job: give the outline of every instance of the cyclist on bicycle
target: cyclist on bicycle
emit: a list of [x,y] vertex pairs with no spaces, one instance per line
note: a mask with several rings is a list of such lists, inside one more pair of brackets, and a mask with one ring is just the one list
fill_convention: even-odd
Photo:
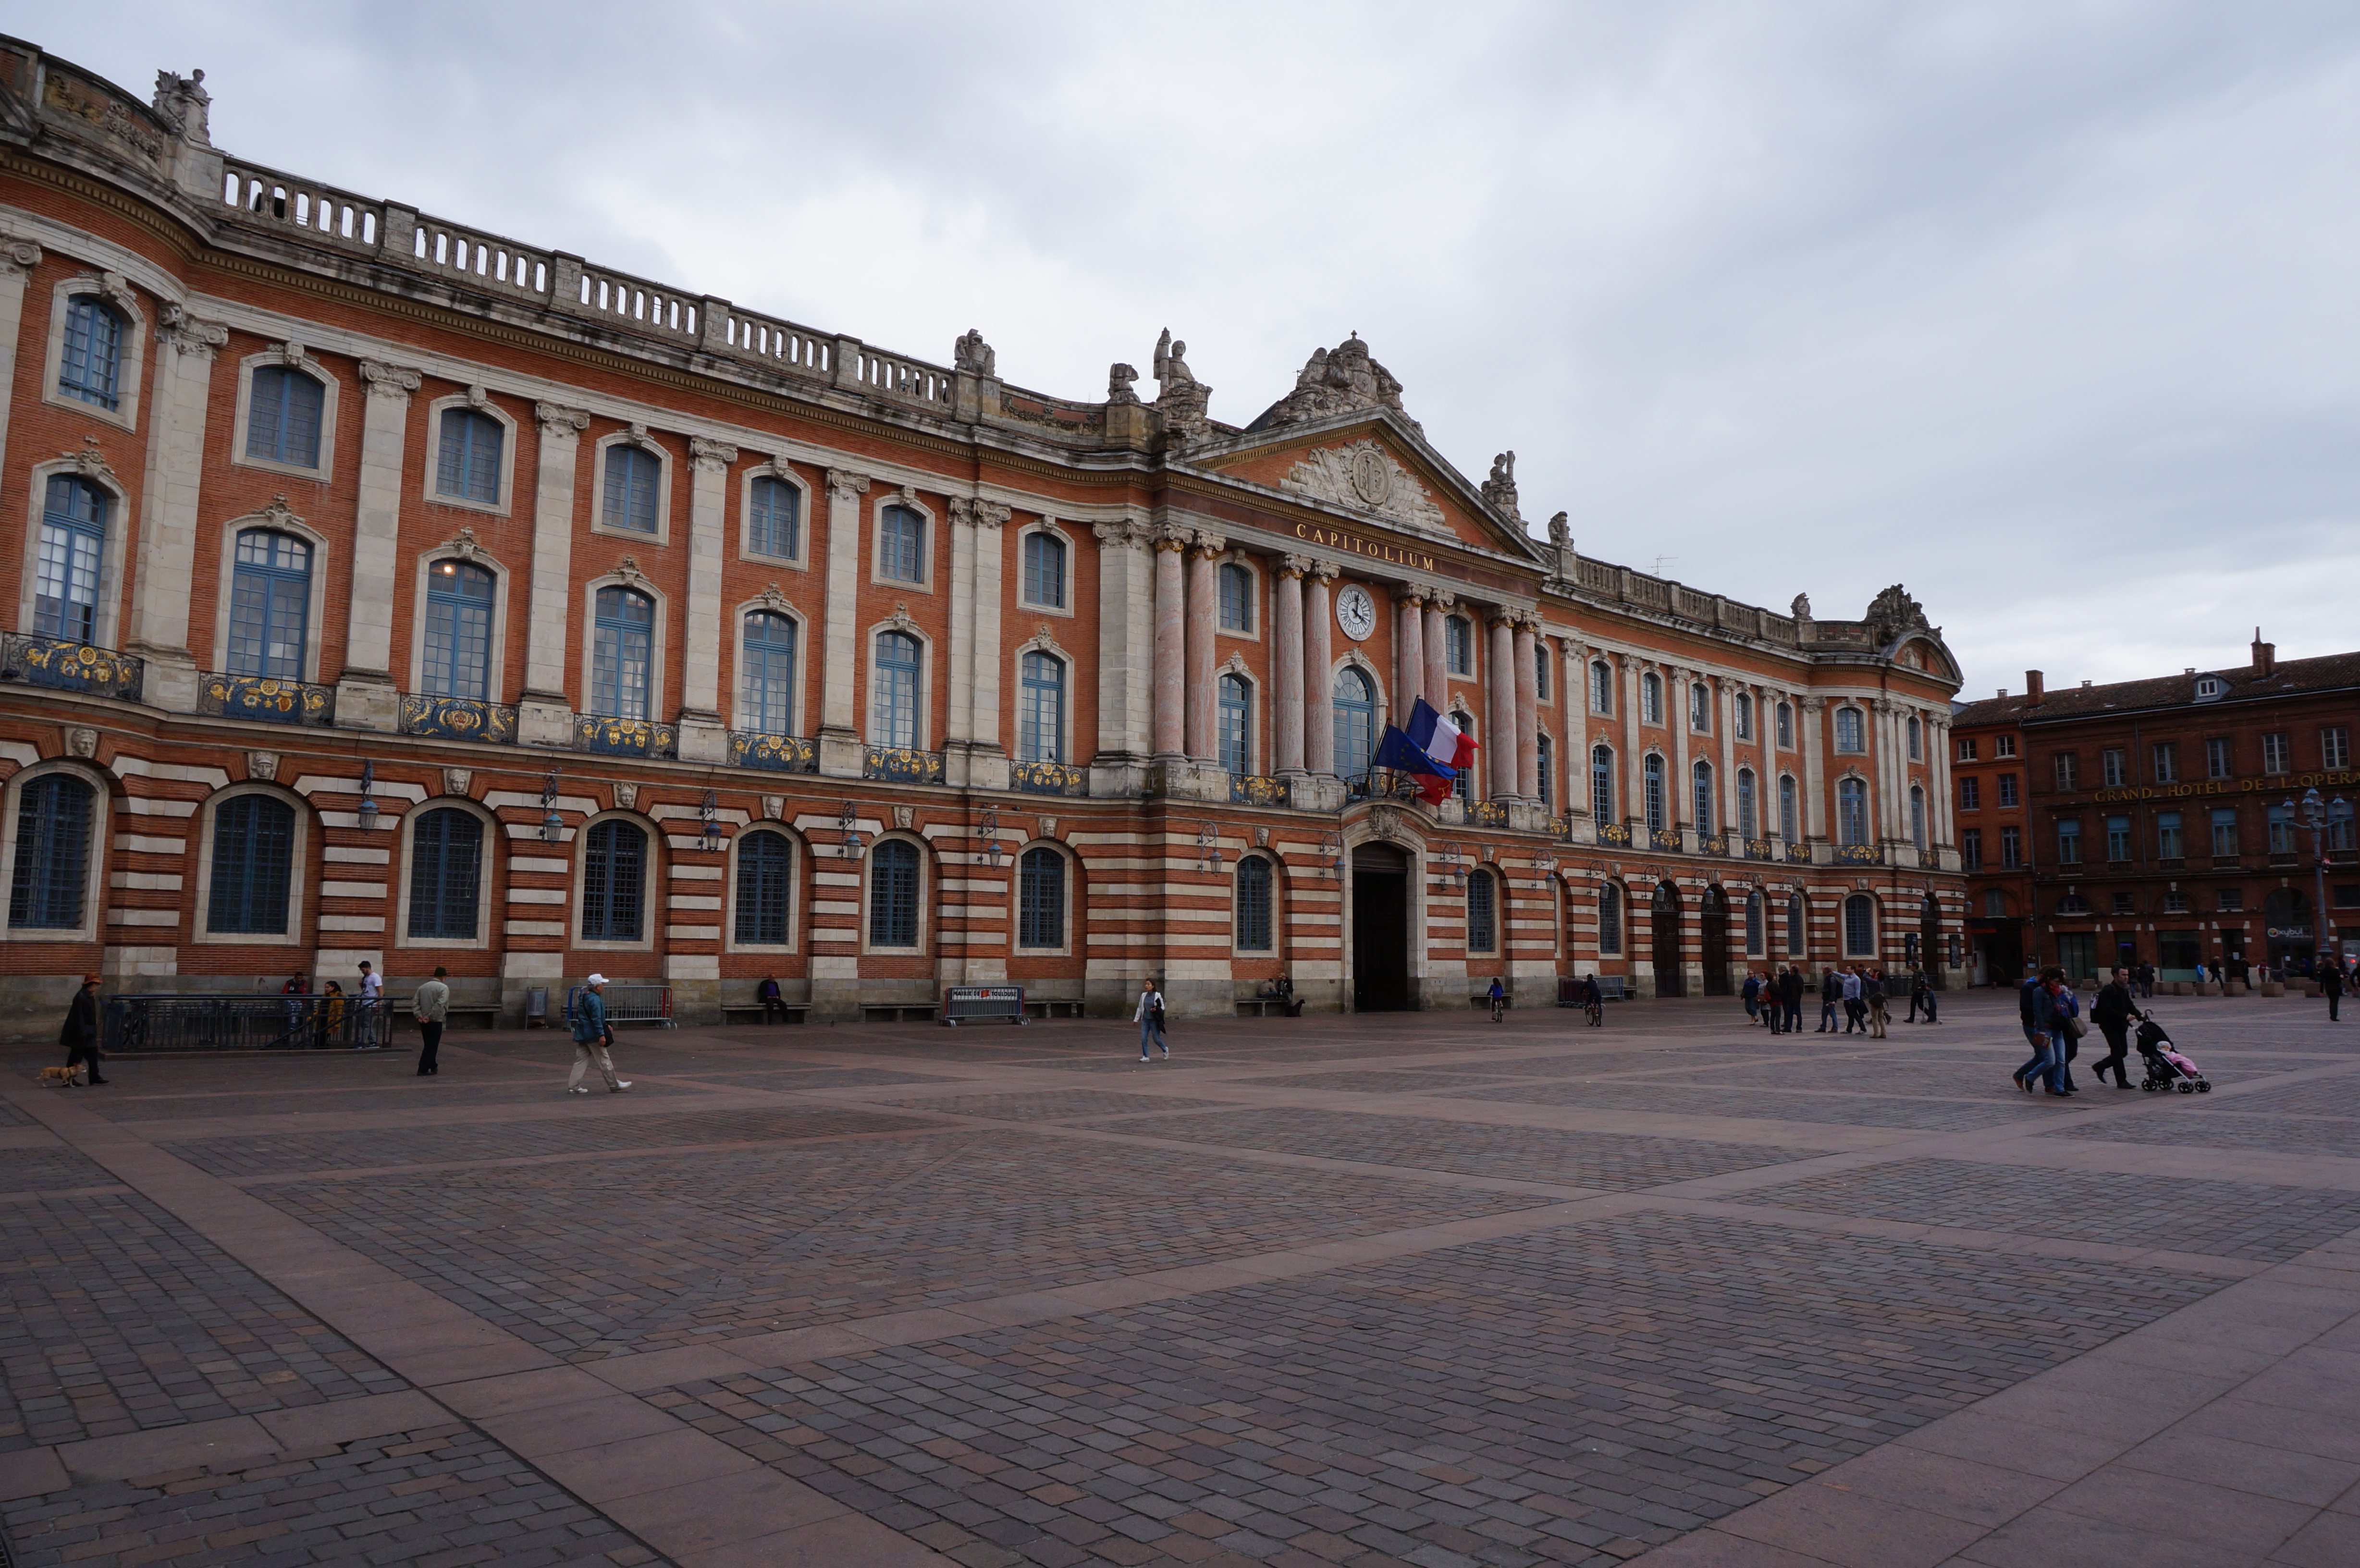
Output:
[[1507,1004],[1507,996],[1501,978],[1494,977],[1488,993],[1491,1019],[1496,1024],[1502,1021]]

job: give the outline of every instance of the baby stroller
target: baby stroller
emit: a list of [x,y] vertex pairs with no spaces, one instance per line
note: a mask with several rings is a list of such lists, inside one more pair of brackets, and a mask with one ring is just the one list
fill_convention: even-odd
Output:
[[2147,1091],[2175,1091],[2179,1093],[2209,1093],[2212,1085],[2193,1062],[2176,1049],[2164,1029],[2148,1014],[2142,1014],[2135,1042],[2146,1066],[2146,1075],[2140,1087]]

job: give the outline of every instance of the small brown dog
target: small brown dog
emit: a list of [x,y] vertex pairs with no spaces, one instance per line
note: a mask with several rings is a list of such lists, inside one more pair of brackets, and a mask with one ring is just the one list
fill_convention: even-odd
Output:
[[81,1086],[79,1077],[80,1068],[68,1066],[51,1066],[39,1069],[37,1083],[39,1086],[69,1087]]

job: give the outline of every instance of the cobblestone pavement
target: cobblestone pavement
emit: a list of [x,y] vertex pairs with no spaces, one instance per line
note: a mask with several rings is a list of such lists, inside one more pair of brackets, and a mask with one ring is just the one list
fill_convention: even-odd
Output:
[[2180,1001],[2167,1021],[2218,1085],[2204,1097],[2092,1091],[2064,1105],[2017,1094],[2005,1079],[2024,1053],[2011,997],[1972,994],[1887,1039],[1767,1036],[1729,1001],[1618,1005],[1601,1031],[1557,1013],[1182,1022],[1176,1059],[1140,1067],[1127,1022],[1058,1022],[1000,1033],[796,1027],[630,1034],[617,1052],[633,1095],[564,1096],[570,1051],[545,1035],[457,1035],[437,1080],[412,1077],[409,1052],[112,1062],[105,1090],[37,1090],[28,1051],[0,1064],[0,1525],[18,1563],[436,1563],[1136,1564],[1722,1565],[2360,1563],[2360,1048],[2300,999]]

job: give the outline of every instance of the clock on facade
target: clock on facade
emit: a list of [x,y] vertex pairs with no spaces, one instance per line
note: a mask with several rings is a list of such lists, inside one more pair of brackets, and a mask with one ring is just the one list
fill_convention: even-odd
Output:
[[1377,610],[1372,597],[1366,588],[1357,583],[1348,583],[1338,593],[1336,600],[1335,614],[1339,627],[1354,641],[1365,640],[1375,629],[1377,623]]

